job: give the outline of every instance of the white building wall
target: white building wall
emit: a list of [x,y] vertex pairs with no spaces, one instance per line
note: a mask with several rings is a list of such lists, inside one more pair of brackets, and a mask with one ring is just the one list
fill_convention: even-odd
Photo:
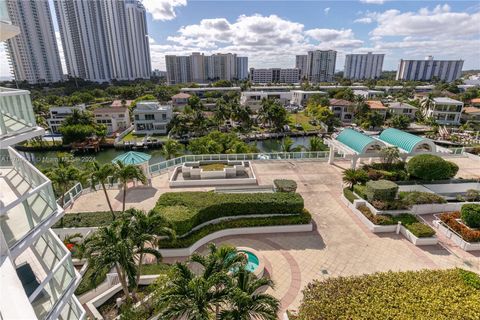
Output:
[[433,57],[429,56],[424,60],[405,60],[401,59],[397,71],[396,80],[428,81],[432,80],[434,77],[442,81],[451,82],[459,78],[460,78],[463,65],[463,60],[433,60]]
[[300,71],[300,77],[302,80],[307,77],[307,64],[308,56],[306,55],[296,55],[296,59],[295,68],[299,69]]
[[8,14],[13,25],[19,26],[20,34],[12,38],[7,40],[7,49],[9,58],[14,76],[17,81],[26,81],[30,84],[59,82],[63,80],[63,74],[56,40],[48,1],[6,0]]
[[336,58],[336,51],[331,50],[325,51],[319,50],[314,51],[309,51],[307,55],[307,77],[310,82],[332,82],[334,78]]
[[238,57],[237,55],[236,60],[236,79],[241,80],[249,79],[248,78],[248,57]]
[[366,54],[350,54],[346,55],[345,65],[344,72],[344,78],[353,80],[374,79],[379,78],[381,75],[384,57],[384,54],[373,54],[370,52]]

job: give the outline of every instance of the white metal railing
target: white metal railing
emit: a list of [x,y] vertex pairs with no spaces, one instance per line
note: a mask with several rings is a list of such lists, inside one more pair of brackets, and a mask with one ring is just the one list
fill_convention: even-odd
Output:
[[[30,92],[26,90],[13,89],[0,87],[0,136],[15,134],[30,130],[36,126],[36,122],[32,104],[31,105]],[[11,128],[13,124],[15,124],[15,128]]]

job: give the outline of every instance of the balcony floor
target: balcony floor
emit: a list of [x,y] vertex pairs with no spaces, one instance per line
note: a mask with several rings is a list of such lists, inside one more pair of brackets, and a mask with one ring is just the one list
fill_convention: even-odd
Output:
[[0,190],[0,200],[3,204],[5,206],[14,201],[18,198],[33,188],[30,185],[17,171],[12,168],[0,168],[0,184],[3,186]]

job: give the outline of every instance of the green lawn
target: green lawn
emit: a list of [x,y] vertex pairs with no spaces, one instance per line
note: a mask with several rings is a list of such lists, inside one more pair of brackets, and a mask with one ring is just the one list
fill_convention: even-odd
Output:
[[295,114],[294,113],[290,114],[288,118],[290,127],[292,131],[296,131],[295,124],[301,124],[304,130],[308,131],[309,130],[316,130],[320,129],[320,126],[315,126],[309,123],[311,119],[310,117],[304,114],[304,112],[300,112]]

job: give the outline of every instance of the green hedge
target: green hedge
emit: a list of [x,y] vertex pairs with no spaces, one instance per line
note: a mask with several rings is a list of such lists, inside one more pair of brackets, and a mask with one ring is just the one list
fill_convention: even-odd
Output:
[[459,269],[452,269],[448,270],[431,270],[377,273],[368,275],[344,277],[331,277],[320,281],[316,280],[306,286],[303,292],[303,300],[299,310],[298,319],[307,320],[364,319],[480,319],[480,291],[478,287],[480,280],[480,276],[474,273]]
[[178,235],[182,235],[186,233],[196,226],[208,221],[223,217],[245,215],[286,214],[300,214],[304,207],[304,202],[302,197],[296,193],[241,193],[237,194],[206,192],[172,192],[170,193],[165,193],[160,196],[154,209],[164,216]]
[[355,199],[358,199],[352,191],[348,188],[344,188],[343,191],[343,193],[346,199],[351,203],[353,203]]
[[399,199],[407,205],[409,206],[421,204],[434,204],[445,203],[447,202],[443,197],[438,195],[434,193],[413,191],[409,192],[399,192]]
[[394,200],[398,191],[398,185],[391,181],[385,180],[379,180],[377,181],[369,181],[366,183],[365,194],[369,201],[377,200],[384,201],[390,201]]
[[461,208],[461,217],[465,224],[471,228],[480,228],[480,204],[463,204]]
[[[63,217],[63,228],[92,227],[108,226],[112,221],[112,216],[110,211],[99,211],[97,212],[90,212],[70,213],[66,213]],[[55,224],[52,228],[62,228],[62,219]],[[114,212],[117,218],[121,216],[122,212]]]
[[187,236],[170,241],[160,241],[159,246],[161,248],[185,248],[190,246],[202,238],[214,232],[219,231],[224,229],[269,226],[291,225],[308,224],[311,220],[311,215],[305,208],[301,214],[289,216],[270,218],[272,217],[258,218],[244,218],[240,219],[223,221],[217,224],[208,225],[198,230],[191,233]]
[[95,288],[103,282],[106,278],[106,274],[110,271],[106,269],[102,271],[100,275],[97,277],[96,281],[92,283],[91,278],[94,270],[88,267],[84,274],[80,283],[76,289],[75,291],[75,295],[82,295],[82,294]]
[[414,178],[425,180],[441,180],[448,179],[454,177],[458,170],[458,166],[445,160],[439,156],[427,154],[421,154],[413,157],[407,164],[406,168],[408,173]]
[[287,179],[276,179],[273,181],[276,191],[279,192],[295,192],[297,188],[297,184],[296,181]]

